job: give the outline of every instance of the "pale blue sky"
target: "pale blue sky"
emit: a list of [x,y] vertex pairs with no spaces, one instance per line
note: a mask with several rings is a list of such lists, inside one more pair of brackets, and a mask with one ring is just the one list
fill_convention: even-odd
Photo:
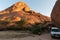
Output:
[[[57,0],[22,0],[26,3],[28,3],[26,4],[30,6],[29,7],[33,10],[37,12],[39,12],[44,15],[49,16],[50,16],[52,9],[56,1]],[[1,11],[9,7],[15,3],[21,0],[0,0],[0,11]]]

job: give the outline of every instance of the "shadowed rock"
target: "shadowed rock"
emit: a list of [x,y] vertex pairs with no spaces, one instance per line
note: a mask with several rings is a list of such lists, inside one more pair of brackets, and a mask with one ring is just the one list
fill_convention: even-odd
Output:
[[57,25],[55,26],[60,26],[60,0],[57,0],[57,1],[52,11],[51,16],[51,17],[53,24]]

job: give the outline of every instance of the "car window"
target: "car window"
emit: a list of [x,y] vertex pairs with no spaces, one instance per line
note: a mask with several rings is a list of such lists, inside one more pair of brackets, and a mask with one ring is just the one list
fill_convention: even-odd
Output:
[[52,29],[52,31],[56,32],[60,32],[60,29]]

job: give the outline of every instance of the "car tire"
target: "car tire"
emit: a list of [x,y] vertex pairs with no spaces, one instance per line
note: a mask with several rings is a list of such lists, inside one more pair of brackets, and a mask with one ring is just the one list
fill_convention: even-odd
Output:
[[54,38],[56,37],[52,36],[50,37]]

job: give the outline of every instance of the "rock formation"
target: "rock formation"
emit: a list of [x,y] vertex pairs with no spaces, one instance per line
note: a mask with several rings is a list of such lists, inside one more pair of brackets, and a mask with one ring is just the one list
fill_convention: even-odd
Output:
[[60,26],[60,0],[57,0],[57,1],[52,11],[51,15],[52,23],[56,26]]
[[49,22],[51,21],[50,17],[45,16],[39,13],[33,12],[35,11],[30,10],[30,7],[26,4],[23,2],[18,2],[16,3],[12,6],[0,12],[0,21],[4,21],[15,22],[19,21],[23,19],[25,19],[27,21],[27,25],[28,24],[41,23],[46,22],[44,21]]

